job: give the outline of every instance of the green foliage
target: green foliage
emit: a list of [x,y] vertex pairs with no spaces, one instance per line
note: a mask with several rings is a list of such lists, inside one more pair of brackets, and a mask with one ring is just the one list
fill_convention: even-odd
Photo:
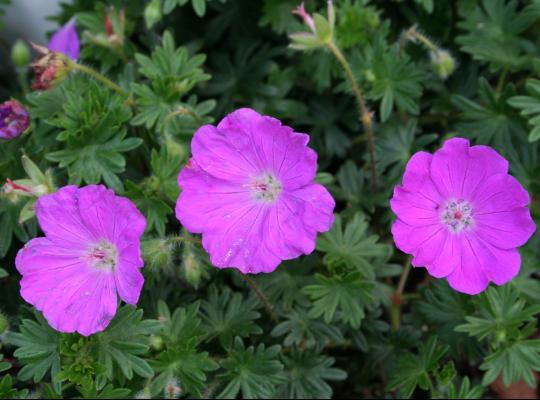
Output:
[[117,191],[123,191],[123,183],[117,175],[125,171],[126,161],[122,153],[128,152],[139,146],[142,142],[141,138],[128,137],[125,125],[131,118],[131,111],[125,104],[121,96],[102,89],[97,83],[91,82],[85,88],[83,94],[71,92],[67,86],[65,90],[65,102],[60,117],[50,120],[52,124],[60,129],[57,140],[64,143],[63,149],[48,154],[47,159],[58,163],[60,168],[67,168],[70,183],[78,185],[82,183],[91,184],[99,183],[102,179],[109,186]]
[[466,317],[467,323],[457,326],[456,331],[464,332],[481,340],[490,339],[491,344],[489,353],[480,366],[481,370],[486,371],[483,378],[483,384],[486,385],[492,382],[502,373],[503,381],[506,386],[523,379],[531,386],[537,386],[533,371],[540,369],[540,339],[528,339],[535,330],[536,324],[536,316],[540,311],[540,304],[527,305],[525,300],[520,298],[518,292],[510,286],[505,286],[497,289],[491,288],[481,295],[476,315]]
[[528,138],[530,142],[534,142],[540,139],[540,115],[538,115],[540,112],[540,81],[536,79],[531,79],[527,81],[526,86],[529,96],[516,96],[508,99],[508,103],[512,106],[521,110],[521,115],[528,119],[529,124],[533,127],[529,134]]
[[178,375],[184,393],[200,396],[206,385],[207,373],[218,368],[217,364],[210,358],[208,352],[199,352],[198,347],[204,338],[204,331],[201,326],[201,320],[198,316],[199,308],[199,303],[193,304],[186,309],[178,308],[171,314],[166,304],[162,302],[158,303],[159,319],[162,324],[162,335],[165,347],[152,363],[153,368],[159,375],[153,383],[152,388],[152,394],[162,393],[168,381]]
[[326,323],[331,323],[336,315],[339,314],[337,319],[349,324],[354,328],[358,328],[365,315],[364,306],[372,301],[373,298],[371,292],[374,286],[371,282],[364,280],[359,272],[355,272],[342,276],[327,277],[321,274],[316,274],[315,278],[318,283],[313,285],[306,286],[302,291],[309,296],[313,302],[313,306],[309,312],[310,316],[316,318],[323,316]]
[[243,398],[249,398],[253,399],[262,398],[271,398],[275,396],[277,386],[285,382],[285,378],[283,370],[283,365],[278,358],[281,348],[277,345],[272,346],[267,348],[264,344],[259,344],[256,348],[252,346],[246,347],[242,339],[237,337],[228,358],[221,363],[224,371],[219,377],[227,384],[219,395],[219,398],[235,399],[240,393]]
[[467,33],[460,36],[456,40],[461,46],[462,50],[472,55],[474,59],[490,63],[490,69],[494,71],[504,68],[518,69],[526,66],[531,57],[530,53],[534,48],[534,44],[522,36],[527,29],[534,20],[528,15],[517,10],[518,2],[514,0],[484,0],[471,12],[463,13],[464,19],[457,25]]
[[361,276],[369,279],[373,278],[374,274],[373,261],[387,256],[390,250],[386,245],[378,243],[378,236],[374,235],[369,235],[368,228],[368,223],[364,215],[359,213],[354,215],[353,219],[343,228],[342,220],[340,216],[336,216],[334,224],[331,230],[327,233],[320,236],[317,245],[318,250],[325,253],[324,262],[333,270],[345,270],[358,271]]
[[[20,138],[0,141],[0,185],[9,180],[38,187],[39,194],[10,193],[9,184],[0,190],[0,397],[19,398],[358,398],[486,398],[492,395],[493,381],[507,386],[522,380],[532,386],[540,369],[540,342],[538,338],[540,237],[537,233],[520,251],[522,268],[512,282],[474,297],[458,293],[443,279],[431,278],[423,267],[407,269],[410,258],[394,246],[391,227],[395,217],[388,202],[412,155],[419,151],[434,152],[448,137],[466,137],[475,145],[490,145],[510,161],[510,171],[530,193],[530,213],[538,226],[540,186],[540,1],[496,0],[333,1],[306,0],[305,8],[315,24],[292,13],[301,0],[99,0],[63,0],[52,20],[60,26],[76,17],[82,52],[77,62],[103,76],[72,69],[64,82],[46,91],[31,90],[32,69],[9,63],[12,42],[22,33],[0,34],[0,85],[0,103],[15,98],[28,108],[31,126]],[[252,277],[277,317],[277,321],[236,271],[213,268],[200,235],[187,231],[175,217],[179,172],[191,157],[190,143],[198,127],[220,121],[227,113],[246,106],[310,136],[309,145],[317,154],[316,182],[326,186],[336,201],[334,224],[328,232],[317,232],[317,247],[311,254],[284,261],[275,272]],[[104,184],[134,203],[148,221],[141,245],[145,283],[137,307],[119,304],[117,315],[105,330],[89,337],[53,331],[40,314],[31,315],[19,293],[21,277],[16,266],[16,254],[29,240],[42,235],[34,213],[38,196],[69,184]],[[371,174],[368,121],[374,133],[376,183]],[[366,112],[358,113],[359,105],[350,81],[351,73],[364,97]],[[6,0],[0,0],[0,26],[5,26]],[[35,24],[28,15],[21,16],[28,25]]]
[[449,373],[443,370],[440,363],[442,357],[448,352],[448,347],[438,343],[436,337],[431,337],[425,342],[420,345],[418,354],[406,354],[398,358],[395,370],[390,379],[388,384],[390,389],[399,389],[401,395],[406,398],[410,398],[417,386],[424,390],[432,389],[434,384],[432,378],[434,376],[441,377],[442,373]]

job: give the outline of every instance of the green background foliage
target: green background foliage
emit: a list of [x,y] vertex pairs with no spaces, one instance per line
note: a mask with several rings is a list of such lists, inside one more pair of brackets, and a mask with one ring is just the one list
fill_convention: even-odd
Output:
[[[452,291],[446,282],[430,278],[423,269],[415,269],[403,280],[410,259],[395,248],[389,231],[393,218],[388,202],[410,156],[420,149],[434,151],[449,136],[469,137],[474,143],[490,145],[511,161],[511,171],[531,194],[533,218],[539,222],[540,208],[540,0],[336,0],[335,40],[348,61],[373,113],[378,190],[373,194],[366,135],[358,118],[349,83],[335,58],[326,50],[293,51],[287,34],[308,30],[291,12],[300,0],[75,0],[64,2],[54,19],[61,25],[75,15],[82,42],[81,62],[106,75],[130,95],[130,100],[85,75],[75,72],[55,89],[30,93],[17,80],[15,67],[7,62],[0,64],[0,102],[12,96],[26,104],[33,119],[30,131],[18,140],[0,143],[0,180],[29,178],[20,160],[23,153],[51,176],[56,186],[103,183],[134,202],[149,221],[142,244],[146,284],[137,308],[123,305],[107,330],[88,338],[56,332],[20,298],[14,260],[17,250],[40,233],[27,198],[0,197],[0,329],[0,362],[0,397],[87,398],[179,397],[234,398],[426,397],[479,398],[492,395],[496,378],[507,386],[521,381],[534,388],[540,368],[540,342],[538,337],[540,240],[537,234],[522,250],[522,269],[515,281],[473,297]],[[319,154],[318,181],[327,186],[338,203],[333,230],[319,236],[314,254],[283,263],[275,273],[253,277],[255,282],[271,303],[277,322],[237,272],[213,268],[197,240],[182,228],[172,213],[178,193],[177,174],[188,159],[192,134],[202,124],[213,123],[238,107],[252,107],[312,136],[310,144]],[[308,0],[306,8],[326,16],[326,1]],[[431,43],[431,47],[409,36],[413,26]],[[0,39],[0,59],[9,60],[9,46]],[[107,37],[104,17],[110,17],[116,38]],[[28,70],[18,71],[24,83],[32,77]],[[6,0],[0,0],[0,27]],[[441,64],[447,54],[452,64]]]

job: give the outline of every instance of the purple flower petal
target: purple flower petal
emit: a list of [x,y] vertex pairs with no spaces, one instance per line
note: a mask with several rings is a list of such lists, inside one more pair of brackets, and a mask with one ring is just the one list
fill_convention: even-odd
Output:
[[51,38],[48,45],[49,50],[63,54],[75,61],[79,58],[80,52],[80,44],[78,34],[76,28],[76,23],[75,19],[72,19],[55,33]]
[[524,245],[536,229],[528,208],[529,195],[516,179],[508,174],[508,162],[494,150],[486,146],[470,146],[468,139],[455,138],[447,141],[433,156],[424,152],[416,153],[407,164],[402,185],[395,188],[390,204],[397,218],[391,230],[397,247],[413,256],[412,265],[425,267],[433,277],[446,277],[453,288],[464,293],[477,294],[484,290],[490,281],[500,286],[512,279],[519,271],[520,259],[517,247]]
[[93,185],[82,188],[71,186],[63,187],[56,193],[39,198],[36,208],[36,215],[46,237],[33,239],[17,254],[16,266],[21,275],[21,294],[24,299],[41,311],[52,327],[62,332],[77,332],[86,336],[104,330],[116,313],[118,295],[127,303],[136,304],[144,281],[140,271],[143,265],[140,253],[140,238],[144,231],[146,222],[143,216],[128,199],[118,197],[111,191],[100,185]]
[[219,268],[236,268],[245,273],[272,272],[284,260],[311,253],[314,249],[317,233],[329,230],[333,222],[334,200],[324,187],[313,182],[317,166],[317,157],[315,152],[307,147],[309,135],[297,133],[274,118],[263,116],[250,109],[240,109],[225,117],[216,127],[209,125],[201,127],[194,136],[192,143],[193,158],[179,175],[179,184],[182,189],[176,208],[176,216],[191,233],[203,233],[203,247],[210,253],[212,263]]

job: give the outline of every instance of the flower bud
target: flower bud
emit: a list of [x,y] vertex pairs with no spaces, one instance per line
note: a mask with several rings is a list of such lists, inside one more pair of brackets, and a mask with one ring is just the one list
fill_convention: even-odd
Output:
[[149,340],[151,348],[157,351],[160,351],[163,347],[164,341],[162,337],[158,335],[151,335]]
[[289,36],[292,42],[290,47],[299,50],[309,50],[325,46],[333,40],[335,24],[335,11],[332,0],[328,0],[328,5],[327,18],[326,18],[319,14],[315,14],[312,16],[306,12],[304,3],[301,3],[292,13],[301,17],[306,26],[310,29],[311,33],[307,32],[294,33]]
[[186,281],[190,284],[197,289],[201,281],[203,271],[201,266],[195,255],[191,249],[187,246],[183,259],[183,270]]
[[432,66],[437,74],[440,78],[445,79],[453,73],[455,69],[455,61],[451,54],[446,50],[441,49],[437,49],[437,51],[431,53],[431,62]]
[[15,100],[10,100],[0,104],[0,139],[9,140],[19,137],[29,126],[29,116],[28,112],[22,104]]
[[28,197],[39,197],[47,193],[48,191],[46,186],[41,184],[35,184],[30,180],[26,179],[22,179],[13,181],[11,179],[7,178],[6,182],[2,188],[2,192],[7,195],[10,196],[10,195]]
[[182,390],[180,386],[180,384],[177,378],[173,377],[167,381],[167,382],[164,389],[164,398],[167,399],[179,399],[182,394]]
[[18,68],[23,68],[27,66],[30,61],[31,56],[29,46],[23,41],[20,39],[15,42],[12,48],[11,54],[11,58],[14,65]]
[[149,388],[144,388],[144,389],[136,393],[134,397],[136,399],[152,399],[152,397],[151,392]]
[[146,7],[144,11],[144,16],[146,24],[149,29],[155,24],[161,21],[162,17],[161,0],[152,0]]
[[167,240],[161,239],[150,239],[142,242],[142,252],[143,258],[146,263],[153,268],[158,269],[165,269],[169,267],[172,263],[173,257],[173,244]]
[[52,51],[44,47],[33,44],[34,49],[36,49],[40,55],[40,56],[32,65],[35,75],[35,80],[32,86],[33,90],[46,90],[60,84],[68,75],[72,67],[72,63],[68,57],[64,54]]

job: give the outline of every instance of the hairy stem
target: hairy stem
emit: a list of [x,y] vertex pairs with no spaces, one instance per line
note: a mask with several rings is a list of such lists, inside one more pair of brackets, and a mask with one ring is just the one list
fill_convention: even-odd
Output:
[[72,68],[94,78],[107,86],[114,91],[124,96],[128,96],[128,105],[132,105],[133,101],[128,92],[127,92],[118,85],[109,79],[105,76],[91,68],[87,66],[73,62],[71,65]]
[[350,84],[357,103],[359,118],[366,133],[370,161],[372,180],[372,190],[374,193],[377,189],[376,156],[374,140],[373,119],[372,113],[367,108],[364,96],[359,86],[348,62],[343,54],[334,41],[330,41],[326,45],[334,55],[342,67]]
[[279,323],[279,318],[273,307],[266,296],[252,279],[248,275],[241,273],[242,277],[251,288],[264,306],[271,318],[275,323]]
[[391,303],[390,316],[392,329],[395,331],[399,329],[401,324],[401,304],[404,299],[403,293],[405,288],[406,283],[411,270],[411,257],[409,256],[405,264],[396,289],[392,296]]

